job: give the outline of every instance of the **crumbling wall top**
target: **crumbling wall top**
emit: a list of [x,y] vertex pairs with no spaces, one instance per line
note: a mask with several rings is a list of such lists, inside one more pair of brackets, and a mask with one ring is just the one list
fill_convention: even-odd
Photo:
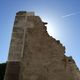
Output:
[[15,14],[18,16],[34,16],[36,14],[33,12],[28,12],[24,11],[20,11]]

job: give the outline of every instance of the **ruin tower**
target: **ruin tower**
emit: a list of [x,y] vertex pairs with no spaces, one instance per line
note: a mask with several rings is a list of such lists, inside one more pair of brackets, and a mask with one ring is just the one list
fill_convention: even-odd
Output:
[[6,71],[4,80],[75,80],[73,74],[68,71],[66,67],[67,67],[67,64],[66,59],[64,55],[65,51],[65,47],[61,44],[59,40],[56,40],[53,38],[47,33],[46,26],[44,26],[48,23],[43,22],[39,16],[35,16],[34,13],[34,12],[19,11],[21,12],[16,13],[16,15],[13,28],[12,36],[10,46],[9,56],[8,58]]
[[34,12],[29,12],[21,11],[17,13],[16,14],[16,15],[13,28],[11,41],[10,45],[9,54],[8,58],[6,71],[5,76],[5,80],[19,80],[20,65],[21,58],[23,57],[24,44],[26,43],[24,43],[25,39],[25,34],[27,31],[25,30],[29,27],[33,27],[33,23],[28,21],[27,20],[27,16],[34,16]]

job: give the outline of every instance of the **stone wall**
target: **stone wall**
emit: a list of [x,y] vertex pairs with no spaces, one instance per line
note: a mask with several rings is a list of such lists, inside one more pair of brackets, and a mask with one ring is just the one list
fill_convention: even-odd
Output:
[[63,61],[64,56],[65,48],[60,42],[49,36],[49,35],[46,30],[46,28],[44,24],[40,18],[39,16],[31,16],[27,17],[27,20],[31,22],[33,22],[34,26],[33,28],[28,28],[26,29],[25,42],[24,48],[23,57],[21,61],[21,69],[20,80],[54,80],[52,79],[57,80],[69,80],[73,79],[74,80],[71,74],[70,74],[66,71],[64,62]]
[[69,61],[70,59],[65,56],[65,48],[60,42],[60,41],[53,38],[47,33],[47,29],[45,25],[46,24],[48,23],[44,22],[43,22],[39,16],[35,16],[34,13],[31,12],[30,14],[24,11],[23,11],[16,13],[16,16],[14,24],[12,36],[10,48],[9,55],[9,57],[6,70],[5,80],[37,80],[80,80],[80,78],[78,79],[75,78],[74,73],[76,71],[73,71],[74,69],[72,65],[72,60],[70,63]]

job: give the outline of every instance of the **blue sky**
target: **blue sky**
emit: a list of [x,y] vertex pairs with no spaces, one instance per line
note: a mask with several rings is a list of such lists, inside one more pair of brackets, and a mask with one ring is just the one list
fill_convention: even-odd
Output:
[[12,30],[15,16],[16,14],[16,12],[24,10],[27,11],[34,11],[36,15],[39,15],[43,21],[44,21],[48,22],[47,29],[49,34],[58,40],[60,40],[60,41],[66,48],[66,53],[64,53],[68,56],[72,56],[76,62],[76,63],[80,69],[80,0],[0,0],[0,34],[1,36],[0,41],[0,63],[2,62],[6,62],[9,51],[9,47],[10,43]]

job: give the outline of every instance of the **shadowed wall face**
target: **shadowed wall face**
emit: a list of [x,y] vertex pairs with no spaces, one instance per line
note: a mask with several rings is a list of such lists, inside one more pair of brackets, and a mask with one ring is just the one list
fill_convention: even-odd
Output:
[[5,80],[19,80],[19,76],[20,68],[20,63],[18,62],[7,62],[7,69],[6,67],[7,70],[6,71]]

